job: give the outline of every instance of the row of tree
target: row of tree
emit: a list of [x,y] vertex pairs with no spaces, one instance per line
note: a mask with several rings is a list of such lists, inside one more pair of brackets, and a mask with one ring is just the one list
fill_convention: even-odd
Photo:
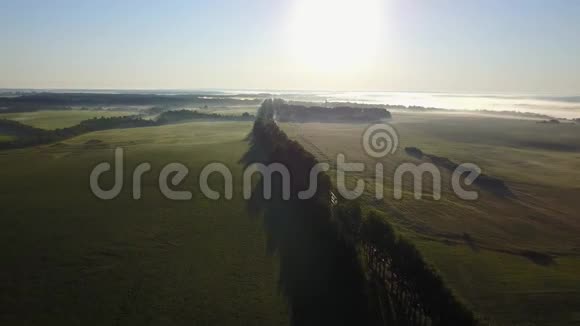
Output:
[[259,105],[261,98],[250,99],[246,99],[237,95],[226,95],[222,94],[214,96],[187,94],[132,94],[128,93],[122,94],[90,93],[32,93],[16,96],[0,97],[0,107],[6,108],[2,112],[20,112],[53,109],[61,107],[98,106],[160,106],[200,106],[204,105],[219,106],[244,105]]
[[[515,196],[514,194],[508,186],[502,179],[482,173],[481,172],[474,181],[476,185],[483,189],[493,193],[498,196],[511,197]],[[407,154],[420,160],[423,159],[428,159],[436,165],[453,172],[459,169],[459,164],[445,157],[439,156],[432,154],[426,153],[416,147],[406,147],[405,150]],[[461,168],[465,172],[473,171],[462,167]]]
[[[250,157],[245,158],[245,162],[257,161],[268,163],[280,162],[288,166],[292,176],[292,195],[293,205],[306,215],[315,217],[300,225],[305,230],[316,230],[339,243],[330,254],[336,257],[349,257],[351,266],[364,266],[368,276],[363,287],[366,297],[368,318],[365,322],[373,324],[424,325],[474,325],[478,322],[472,311],[465,306],[446,285],[435,269],[427,263],[412,242],[400,236],[382,213],[372,210],[366,215],[356,201],[342,201],[333,207],[330,200],[332,189],[330,178],[325,174],[319,174],[317,196],[313,199],[301,201],[296,198],[297,191],[307,189],[310,170],[317,163],[316,159],[299,144],[291,139],[279,128],[274,119],[277,110],[286,104],[280,100],[266,100],[260,109],[250,137],[252,148]],[[269,221],[267,225],[274,224],[280,221]],[[313,216],[312,209],[317,212]],[[365,324],[359,320],[358,324]]]
[[388,217],[381,212],[372,209],[364,217],[362,211],[356,202],[340,203],[336,210],[337,219],[344,225],[345,236],[359,245],[362,250],[368,270],[378,286],[382,286],[390,296],[395,307],[397,324],[416,325],[476,325],[479,321],[475,315],[454,293],[445,283],[439,274],[424,258],[413,242],[400,235],[388,221]]
[[383,108],[365,108],[345,106],[331,107],[306,106],[284,103],[280,103],[276,108],[274,113],[276,120],[283,122],[375,122],[391,118],[391,113]]
[[266,100],[261,107],[249,137],[250,146],[248,151],[241,161],[248,165],[254,163],[269,164],[282,163],[290,173],[290,198],[285,198],[282,190],[282,180],[276,172],[272,178],[272,195],[270,199],[265,199],[262,179],[256,183],[249,204],[252,214],[262,216],[264,226],[268,241],[268,250],[279,257],[280,267],[279,283],[282,292],[287,299],[293,325],[382,325],[377,320],[369,300],[366,278],[355,245],[339,235],[338,224],[334,223],[329,203],[331,184],[329,177],[325,174],[318,174],[318,189],[313,197],[302,201],[298,196],[299,191],[308,189],[310,172],[317,162],[314,156],[303,148],[300,144],[292,140],[281,130],[273,119],[273,111],[280,101]]
[[139,116],[103,117],[85,120],[74,126],[52,130],[46,130],[32,127],[13,120],[4,119],[0,119],[0,132],[3,134],[16,136],[16,139],[6,142],[0,143],[0,150],[40,145],[59,141],[90,132],[112,129],[119,129],[157,126],[182,122],[200,120],[237,121],[250,121],[254,120],[254,116],[249,114],[244,114],[236,116],[202,113],[196,111],[182,110],[167,111],[159,115],[156,120],[144,119]]
[[198,120],[240,121],[253,121],[256,117],[246,112],[241,115],[225,115],[213,113],[208,113],[196,111],[181,109],[183,110],[172,110],[163,112],[158,116],[157,121],[161,124],[166,124],[189,121]]
[[6,119],[0,119],[0,131],[7,134],[17,136],[17,138],[11,141],[0,143],[0,149],[4,149],[19,148],[44,144],[55,142],[80,135],[85,133],[102,130],[122,128],[129,128],[153,126],[157,125],[157,122],[133,116],[125,116],[121,117],[107,117],[95,118],[83,121],[76,125],[71,127],[49,130],[39,129]]

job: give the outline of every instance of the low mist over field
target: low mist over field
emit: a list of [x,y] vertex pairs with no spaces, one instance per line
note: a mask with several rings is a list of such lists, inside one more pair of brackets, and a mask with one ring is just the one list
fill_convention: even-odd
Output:
[[172,96],[200,95],[199,100],[224,100],[229,99],[250,102],[254,104],[262,99],[270,97],[277,97],[296,102],[303,101],[317,103],[351,103],[382,106],[386,105],[393,109],[400,107],[419,110],[433,110],[464,111],[476,113],[527,114],[569,119],[580,118],[580,96],[518,94],[497,94],[439,93],[381,92],[371,91],[367,92],[299,91],[266,90],[131,90],[48,90],[38,89],[34,90],[6,89],[0,91],[0,97],[13,97],[17,95],[28,95],[42,93],[105,94],[120,94],[147,95]]

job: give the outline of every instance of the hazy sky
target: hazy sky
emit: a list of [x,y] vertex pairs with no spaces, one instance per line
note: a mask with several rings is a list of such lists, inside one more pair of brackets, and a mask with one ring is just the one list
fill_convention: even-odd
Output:
[[548,93],[557,94],[580,94],[580,1],[490,0],[481,1],[343,0],[121,1],[52,1],[0,0],[0,88],[67,88],[190,89],[209,88],[418,91]]

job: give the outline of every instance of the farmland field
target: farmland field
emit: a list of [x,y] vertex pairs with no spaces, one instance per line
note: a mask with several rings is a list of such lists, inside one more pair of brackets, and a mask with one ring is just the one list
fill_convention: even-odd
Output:
[[[250,122],[197,122],[159,127],[111,130],[91,133],[51,145],[0,152],[2,188],[0,192],[0,252],[5,268],[0,269],[0,325],[58,324],[81,324],[120,325],[135,324],[221,324],[281,325],[289,322],[286,304],[278,291],[278,260],[266,252],[266,242],[261,219],[250,215],[241,196],[241,166],[237,163],[248,147],[244,139],[251,128]],[[104,161],[113,162],[113,151],[119,145],[125,150],[124,188],[118,198],[108,201],[97,199],[89,189],[89,174],[95,165]],[[232,200],[208,200],[199,191],[198,176],[204,164],[219,161],[230,167],[234,175],[234,195]],[[186,201],[170,201],[161,194],[158,185],[159,171],[169,162],[182,162],[191,171],[178,189],[192,191],[193,199]],[[142,199],[133,201],[131,189],[132,171],[141,162],[151,162],[152,170],[144,175]],[[64,125],[47,118],[35,125],[53,128]],[[210,184],[216,189],[222,188],[223,180],[211,177]],[[73,111],[69,123],[86,117]],[[113,180],[108,174],[103,184]]]
[[[341,293],[345,285],[326,286],[325,265],[317,266],[318,259],[304,263],[317,245],[300,238],[303,232],[297,229],[289,241],[290,255],[272,256],[270,224],[248,211],[248,202],[242,199],[241,160],[247,150],[251,123],[210,121],[94,132],[46,145],[0,152],[3,187],[0,191],[0,250],[8,269],[0,270],[0,323],[14,325],[44,322],[60,324],[80,323],[119,324],[189,324],[192,320],[204,324],[287,324],[297,316],[308,318],[336,318],[331,308],[323,312],[322,305],[306,304],[313,292],[301,287],[308,280],[294,277],[297,266],[318,271],[320,275],[309,272],[324,295]],[[279,123],[282,128],[321,161],[331,163],[330,177],[335,180],[335,155],[345,153],[347,162],[365,162],[367,169],[361,173],[347,173],[350,187],[358,177],[368,182],[361,202],[365,212],[373,208],[383,211],[402,234],[411,239],[466,304],[493,324],[564,325],[580,321],[580,247],[578,209],[580,162],[580,126],[571,123],[549,124],[529,120],[442,113],[396,113],[390,123],[397,130],[400,142],[397,152],[377,161],[364,154],[360,138],[368,124],[346,123]],[[393,176],[395,168],[406,161],[417,164],[426,161],[407,154],[403,148],[411,146],[456,162],[477,163],[486,174],[504,181],[514,196],[502,195],[480,188],[478,201],[462,201],[451,191],[449,171],[443,169],[442,200],[433,200],[427,178],[421,201],[414,199],[411,179],[403,179],[404,199],[393,200]],[[109,201],[99,200],[89,191],[89,172],[101,161],[113,162],[113,152],[118,146],[124,149],[124,188],[118,197]],[[208,200],[200,193],[198,176],[205,163],[222,162],[234,173],[234,199]],[[185,201],[168,200],[159,190],[159,170],[172,161],[185,164],[191,173],[176,189],[192,191],[193,199]],[[83,118],[74,111],[50,111],[36,117],[47,129]],[[144,174],[141,200],[132,199],[132,170],[142,162],[149,162],[153,170]],[[384,200],[373,199],[374,166],[378,162],[385,164]],[[307,214],[287,208],[265,214],[277,220],[285,214]],[[209,181],[214,189],[223,189],[223,179],[213,175]],[[103,185],[112,185],[113,173],[105,173]],[[300,290],[289,295],[287,288]],[[286,225],[281,234],[291,233]]]
[[[367,125],[361,124],[281,123],[282,128],[322,161],[331,163],[330,177],[335,178],[333,163],[338,153],[345,154],[347,162],[365,162],[366,172],[348,174],[347,184],[352,186],[356,178],[364,179],[368,185],[362,201],[367,208],[373,207],[385,212],[400,231],[413,240],[427,259],[439,270],[447,282],[469,306],[495,324],[563,325],[580,322],[580,222],[578,218],[580,191],[580,126],[572,124],[542,124],[530,121],[441,114],[398,113],[393,115],[392,124],[398,132],[400,144],[398,152],[379,160],[385,167],[384,200],[374,200],[374,166],[378,161],[366,155],[361,145],[361,137]],[[453,194],[450,185],[450,172],[442,170],[442,198],[437,201],[430,196],[431,190],[425,179],[424,197],[420,200],[414,200],[411,178],[403,178],[403,199],[395,200],[393,196],[393,176],[397,165],[406,162],[420,164],[420,160],[406,154],[403,148],[411,146],[418,147],[424,152],[448,158],[455,162],[466,162],[478,164],[484,173],[503,180],[514,194],[511,198],[480,189],[477,201],[463,201]]]
[[13,140],[14,138],[13,136],[5,135],[0,134],[0,142],[5,142]]
[[580,326],[580,41],[580,0],[450,1],[359,0],[208,1],[0,1],[0,178],[0,326],[67,325],[140,326],[174,325],[213,326],[282,325],[303,326]]
[[207,112],[224,115],[240,115],[244,113],[248,113],[254,115],[256,114],[258,107],[254,106],[231,106],[227,107],[212,107],[207,109],[199,110],[202,112]]
[[0,113],[0,119],[5,119],[14,120],[24,124],[43,129],[53,129],[70,127],[75,125],[84,120],[93,118],[108,117],[124,116],[136,114],[134,111],[119,111],[97,110],[44,110],[42,111],[11,113]]

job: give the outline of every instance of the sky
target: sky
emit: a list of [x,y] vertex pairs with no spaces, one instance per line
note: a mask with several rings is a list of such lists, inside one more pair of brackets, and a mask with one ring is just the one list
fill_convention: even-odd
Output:
[[434,0],[304,0],[122,1],[63,1],[0,0],[0,88],[159,89],[253,89],[445,92],[552,94],[580,95],[580,0],[515,0],[456,1]]

